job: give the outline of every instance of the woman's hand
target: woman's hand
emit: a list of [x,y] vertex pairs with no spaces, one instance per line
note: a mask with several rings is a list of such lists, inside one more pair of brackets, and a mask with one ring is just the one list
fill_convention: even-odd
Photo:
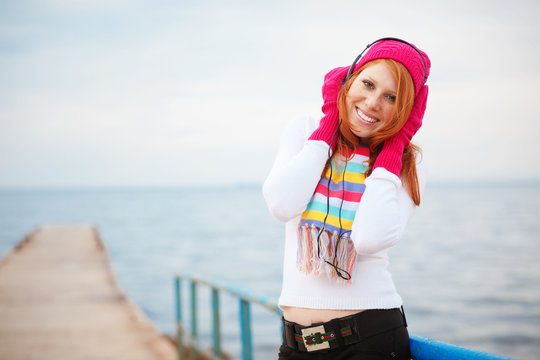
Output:
[[339,125],[339,112],[337,104],[338,95],[350,67],[339,67],[332,70],[325,75],[325,77],[322,89],[322,94],[324,102],[322,109],[324,115],[321,119],[318,127],[309,138],[309,140],[321,140],[326,142],[334,150],[336,145],[336,141],[331,141]]
[[382,151],[378,156],[373,167],[373,168],[382,167],[400,177],[400,174],[402,166],[402,157],[404,149],[408,146],[412,138],[420,128],[426,107],[427,99],[429,90],[427,85],[424,85],[417,95],[414,105],[408,120],[399,132],[385,141]]

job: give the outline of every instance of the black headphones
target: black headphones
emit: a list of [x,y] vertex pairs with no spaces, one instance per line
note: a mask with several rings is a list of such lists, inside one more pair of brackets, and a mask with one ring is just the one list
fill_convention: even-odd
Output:
[[377,40],[367,45],[365,49],[358,55],[350,67],[346,77],[344,83],[353,75],[354,68],[362,56],[370,47],[376,43],[381,41],[390,40],[400,42],[408,45],[414,49],[418,53],[422,59],[424,66],[424,80],[423,85],[426,82],[428,77],[427,72],[427,65],[425,59],[420,50],[410,43],[404,40],[398,38],[390,37],[385,37]]

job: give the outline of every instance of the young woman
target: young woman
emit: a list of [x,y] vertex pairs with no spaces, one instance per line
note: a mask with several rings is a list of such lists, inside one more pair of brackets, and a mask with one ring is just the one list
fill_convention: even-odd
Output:
[[401,239],[407,224],[420,200],[424,187],[424,169],[419,148],[409,142],[421,125],[429,89],[425,84],[430,68],[430,60],[426,54],[403,40],[387,38],[375,41],[355,65],[333,69],[325,77],[323,88],[323,117],[319,120],[309,117],[302,117],[290,123],[283,134],[275,162],[263,188],[264,197],[272,215],[286,224],[283,282],[279,304],[283,311],[283,341],[279,355],[281,359],[409,359],[409,339],[400,296],[397,292],[388,269],[387,250]]

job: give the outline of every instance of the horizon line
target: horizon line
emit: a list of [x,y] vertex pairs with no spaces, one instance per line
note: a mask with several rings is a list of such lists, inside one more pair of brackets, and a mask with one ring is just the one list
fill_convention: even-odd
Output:
[[[0,191],[4,192],[11,191],[74,191],[95,190],[124,191],[145,190],[149,191],[154,190],[182,190],[189,189],[206,190],[210,192],[227,189],[245,189],[262,188],[263,182],[247,182],[243,183],[223,183],[208,187],[212,184],[106,184],[76,184],[54,185],[0,185]],[[518,179],[496,180],[491,181],[483,179],[461,180],[434,180],[430,181],[426,184],[426,188],[435,187],[523,187],[531,186],[533,187],[540,186],[540,178],[534,178],[530,179],[524,178]]]

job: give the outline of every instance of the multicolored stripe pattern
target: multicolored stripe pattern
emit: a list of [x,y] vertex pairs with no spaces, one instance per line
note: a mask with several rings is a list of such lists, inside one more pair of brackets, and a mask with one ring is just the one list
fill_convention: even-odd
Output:
[[[322,175],[311,199],[301,217],[298,232],[298,238],[299,242],[297,258],[297,266],[303,273],[319,275],[325,272],[331,279],[336,278],[336,272],[333,267],[328,265],[325,260],[332,262],[350,273],[354,264],[356,253],[350,237],[350,233],[358,205],[365,190],[365,173],[368,167],[369,147],[358,147],[354,152],[350,150],[347,154],[334,157],[330,165]],[[319,235],[322,228],[323,232]]]
[[[365,189],[364,181],[369,159],[369,149],[366,147],[360,147],[355,150],[354,156],[347,161],[344,156],[340,156],[339,163],[332,161],[332,169],[328,168],[321,178],[310,201],[302,215],[300,225],[314,225],[321,229],[328,210],[328,215],[326,222],[325,229],[331,232],[343,230],[350,232],[357,208]],[[328,180],[332,172],[332,178],[328,187]],[[342,236],[347,236],[347,232]]]

